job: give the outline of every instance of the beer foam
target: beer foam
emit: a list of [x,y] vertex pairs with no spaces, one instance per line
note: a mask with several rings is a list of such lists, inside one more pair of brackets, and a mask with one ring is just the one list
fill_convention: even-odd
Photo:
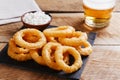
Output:
[[102,10],[113,8],[115,5],[115,1],[117,0],[83,0],[83,4],[88,7],[93,9]]

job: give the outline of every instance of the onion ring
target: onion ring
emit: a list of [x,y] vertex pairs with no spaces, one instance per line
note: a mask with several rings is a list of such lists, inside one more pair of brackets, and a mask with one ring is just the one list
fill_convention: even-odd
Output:
[[8,48],[8,56],[9,56],[13,59],[17,60],[18,61],[26,61],[32,59],[30,54],[28,53],[30,52],[24,53],[19,53],[13,50],[12,49],[10,45]]
[[63,59],[66,64],[67,64],[71,63],[68,61],[70,60],[69,55],[70,54],[67,53],[63,54]]
[[45,61],[48,67],[49,67],[56,70],[61,70],[61,69],[58,65],[58,63],[57,65],[55,60],[54,62],[52,58],[51,60],[51,56],[53,56],[56,51],[60,53],[61,55],[62,51],[62,47],[61,44],[54,42],[49,42],[43,47],[42,54],[43,58]]
[[[92,52],[92,48],[91,44],[87,41],[88,38],[86,33],[79,31],[75,31],[75,29],[71,26],[58,26],[60,27],[46,29],[42,32],[36,29],[29,28],[25,29],[23,29],[19,31],[14,34],[13,38],[10,39],[9,43],[8,52],[8,56],[9,56],[13,59],[17,60],[18,61],[26,61],[32,59],[39,64],[45,66],[47,66],[52,69],[60,71],[61,70],[65,72],[66,73],[71,73],[77,71],[82,66],[82,62],[81,55],[86,56],[90,55]],[[71,57],[72,55],[72,59]]]
[[46,36],[47,41],[50,42],[58,42],[58,38],[56,37],[57,38],[53,37]]
[[23,37],[24,40],[30,43],[36,43],[34,42],[38,41],[39,37],[34,35],[31,33],[26,33]]
[[77,32],[73,32],[72,37],[68,37],[64,38],[59,37],[59,39],[58,39],[61,44],[69,46],[78,46],[82,44],[87,38],[87,34],[80,31],[75,31]]
[[[55,53],[55,59],[57,64],[61,67],[64,72],[69,73],[75,72],[77,70],[82,66],[82,60],[80,55],[78,51],[73,47],[68,46],[65,46],[64,45],[63,50],[62,54],[57,51]],[[69,65],[65,63],[63,59],[63,55],[66,51],[67,52],[73,56],[75,60],[73,64],[69,66]]]
[[42,54],[42,50],[40,49],[36,49],[38,50],[31,50],[30,53],[33,60],[37,62],[37,63],[42,65],[46,65],[46,64],[43,58],[41,52]]
[[9,46],[12,48],[10,49],[18,53],[26,53],[30,50],[28,49],[26,49],[21,47],[16,44],[15,43],[14,39],[12,37],[9,41]]
[[75,30],[73,27],[69,26],[58,26],[60,27],[46,29],[42,32],[46,35],[44,36],[55,37],[70,37]]
[[[85,41],[81,44],[83,45],[76,47],[76,48],[81,55],[86,56],[90,55],[92,52],[92,48],[91,44],[87,41]],[[84,46],[83,49],[81,46]]]
[[[13,37],[15,41],[16,44],[24,48],[33,49],[37,48],[41,48],[46,42],[46,39],[43,33],[40,31],[36,29],[31,29],[27,28],[29,29],[24,29],[17,32]],[[24,36],[27,36],[27,33],[31,33],[31,36],[35,36],[39,38],[38,39],[37,41],[32,43],[28,42],[23,39]]]

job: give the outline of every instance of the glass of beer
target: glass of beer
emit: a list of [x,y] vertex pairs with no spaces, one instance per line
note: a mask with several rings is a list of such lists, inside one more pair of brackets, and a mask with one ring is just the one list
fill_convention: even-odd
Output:
[[83,5],[85,17],[85,22],[86,26],[92,29],[100,29],[108,26],[111,16],[111,14],[115,5],[116,0],[83,0]]

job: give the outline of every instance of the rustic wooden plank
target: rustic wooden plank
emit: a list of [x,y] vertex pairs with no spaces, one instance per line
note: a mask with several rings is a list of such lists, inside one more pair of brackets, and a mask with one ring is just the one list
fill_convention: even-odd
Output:
[[0,42],[8,42],[8,41],[16,31],[17,31],[22,27],[22,23],[20,22],[15,22],[17,23],[12,23],[4,25],[0,25]]
[[116,0],[116,5],[114,11],[120,11],[120,0]]
[[[82,11],[83,13],[82,0],[36,0],[36,1],[40,8],[44,11],[57,12],[81,12]],[[117,0],[116,5],[114,11],[120,11],[120,0]]]
[[0,51],[4,48],[7,43],[0,43]]
[[[97,32],[97,37],[95,41],[95,45],[120,45],[120,40],[119,40],[120,38],[120,34],[119,36],[120,32],[120,29],[119,31],[120,27],[120,23],[119,21],[120,17],[120,13],[113,13],[111,20],[110,25],[106,28]],[[85,15],[78,13],[74,14],[76,13],[72,14],[52,14],[53,18],[53,20],[51,24],[54,25],[60,26],[61,25],[70,25],[76,28],[76,30],[79,30],[86,31],[86,30],[83,25],[83,18],[84,20],[83,16]]]
[[120,45],[120,34],[119,36],[120,32],[120,29],[119,31],[120,27],[120,22],[119,21],[120,17],[120,13],[114,13],[112,17],[110,25],[105,29],[102,30],[97,33],[97,37],[95,43],[96,45],[100,45],[98,44],[103,45],[101,44],[105,45],[107,44],[110,45]]
[[[107,79],[112,80],[119,80],[120,76],[119,77],[120,73],[120,57],[119,59],[120,55],[119,54],[120,50],[120,46],[94,46],[93,48],[93,52],[89,57],[88,61],[84,70],[80,79],[81,80],[109,80]],[[49,78],[49,80],[60,80],[62,79],[55,76],[52,76],[48,74],[41,73],[28,70],[20,68],[7,65],[1,64],[0,65],[0,78],[3,79],[12,80],[10,79],[14,80],[18,79],[22,80],[20,79],[27,80],[45,80]],[[61,80],[65,80],[67,79],[63,79]]]
[[[79,13],[72,14],[68,14],[62,13],[64,14],[50,14],[54,17],[53,18],[51,25],[56,25],[57,26],[64,25],[68,25],[75,26],[77,29],[77,26],[81,24],[80,22],[84,21],[83,20],[83,14]],[[9,24],[0,26],[0,42],[9,42],[7,41],[11,38],[9,37],[13,37],[11,36],[22,27],[22,23],[18,22],[18,23]]]
[[[93,49],[93,54],[91,54],[85,68],[80,80],[118,80],[120,79],[119,74],[120,76],[120,53],[119,55],[120,49],[120,29],[120,25],[119,21],[120,17],[120,13],[114,13],[112,18],[111,21],[110,26],[105,29],[98,32],[97,35]],[[3,64],[0,64],[0,79],[3,80],[48,80],[46,79],[53,80],[61,80],[61,78],[41,73],[37,73],[32,71],[27,70]],[[52,11],[65,12],[72,11],[70,12],[76,11],[74,12],[81,11],[79,12],[83,11],[82,8],[80,0],[58,0],[36,0],[42,10],[47,11]],[[75,13],[73,14],[66,13],[62,14],[50,14],[53,16],[53,20],[51,24],[52,25],[58,25],[56,26],[65,25],[70,25],[74,27],[78,30],[84,29],[82,28],[81,28],[83,20],[83,14],[81,13]],[[14,23],[0,26],[0,42],[8,42],[9,38],[12,37],[13,34],[21,28],[22,24],[21,22],[17,22],[19,23]],[[117,0],[117,4],[114,10],[115,11],[120,11],[120,0]],[[0,50],[7,44],[5,43],[0,43]],[[79,6],[80,4],[80,8]],[[63,78],[62,80],[64,80]],[[56,2],[57,1],[59,2]],[[112,46],[109,46],[110,45]],[[116,46],[117,45],[119,46]]]
[[[120,13],[113,13],[113,14],[110,25],[105,29],[100,31],[97,33],[97,37],[95,41],[95,45],[120,45],[120,34],[119,36],[120,32],[120,23],[119,21],[120,17]],[[51,14],[53,18],[51,24],[52,25],[60,26],[63,25],[68,25],[72,26],[76,28],[76,30],[80,30],[85,31],[85,30],[82,24],[83,24],[83,21],[84,17],[83,13],[67,13],[57,14],[53,13],[55,14]],[[9,38],[17,31],[21,28],[22,24],[23,23],[16,23],[12,24],[0,26],[0,42],[8,42]]]
[[36,1],[40,7],[43,11],[81,11],[82,9],[82,5],[81,7],[82,3],[81,1],[83,0],[36,0]]
[[120,73],[120,46],[95,46],[93,47],[94,49],[93,53],[89,56],[89,60],[88,61],[81,77],[81,80],[120,80],[120,75],[119,77]]
[[63,13],[59,14],[53,14],[55,13],[51,14],[53,18],[52,21],[51,25],[61,26],[64,25],[69,25],[75,27],[77,29],[79,29],[81,24],[82,24],[83,20],[84,20],[84,16],[83,13],[65,13],[61,14]]

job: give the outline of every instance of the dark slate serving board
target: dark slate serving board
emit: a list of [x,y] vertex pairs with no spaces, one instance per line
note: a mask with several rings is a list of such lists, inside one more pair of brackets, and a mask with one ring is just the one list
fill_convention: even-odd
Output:
[[[88,56],[84,57],[82,55],[83,64],[81,68],[75,72],[70,74],[67,74],[62,71],[56,71],[49,68],[45,66],[42,66],[36,63],[35,61],[31,60],[24,62],[19,62],[10,58],[7,54],[8,45],[6,45],[2,51],[0,53],[0,63],[3,63],[8,64],[13,66],[17,66],[17,68],[23,68],[29,70],[38,72],[43,73],[44,73],[57,76],[60,77],[66,78],[72,80],[78,80],[80,77],[82,73],[88,58]],[[88,40],[91,44],[92,45],[93,45],[96,35],[96,33],[89,33],[88,36]],[[54,26],[50,26],[48,27],[52,27]]]

